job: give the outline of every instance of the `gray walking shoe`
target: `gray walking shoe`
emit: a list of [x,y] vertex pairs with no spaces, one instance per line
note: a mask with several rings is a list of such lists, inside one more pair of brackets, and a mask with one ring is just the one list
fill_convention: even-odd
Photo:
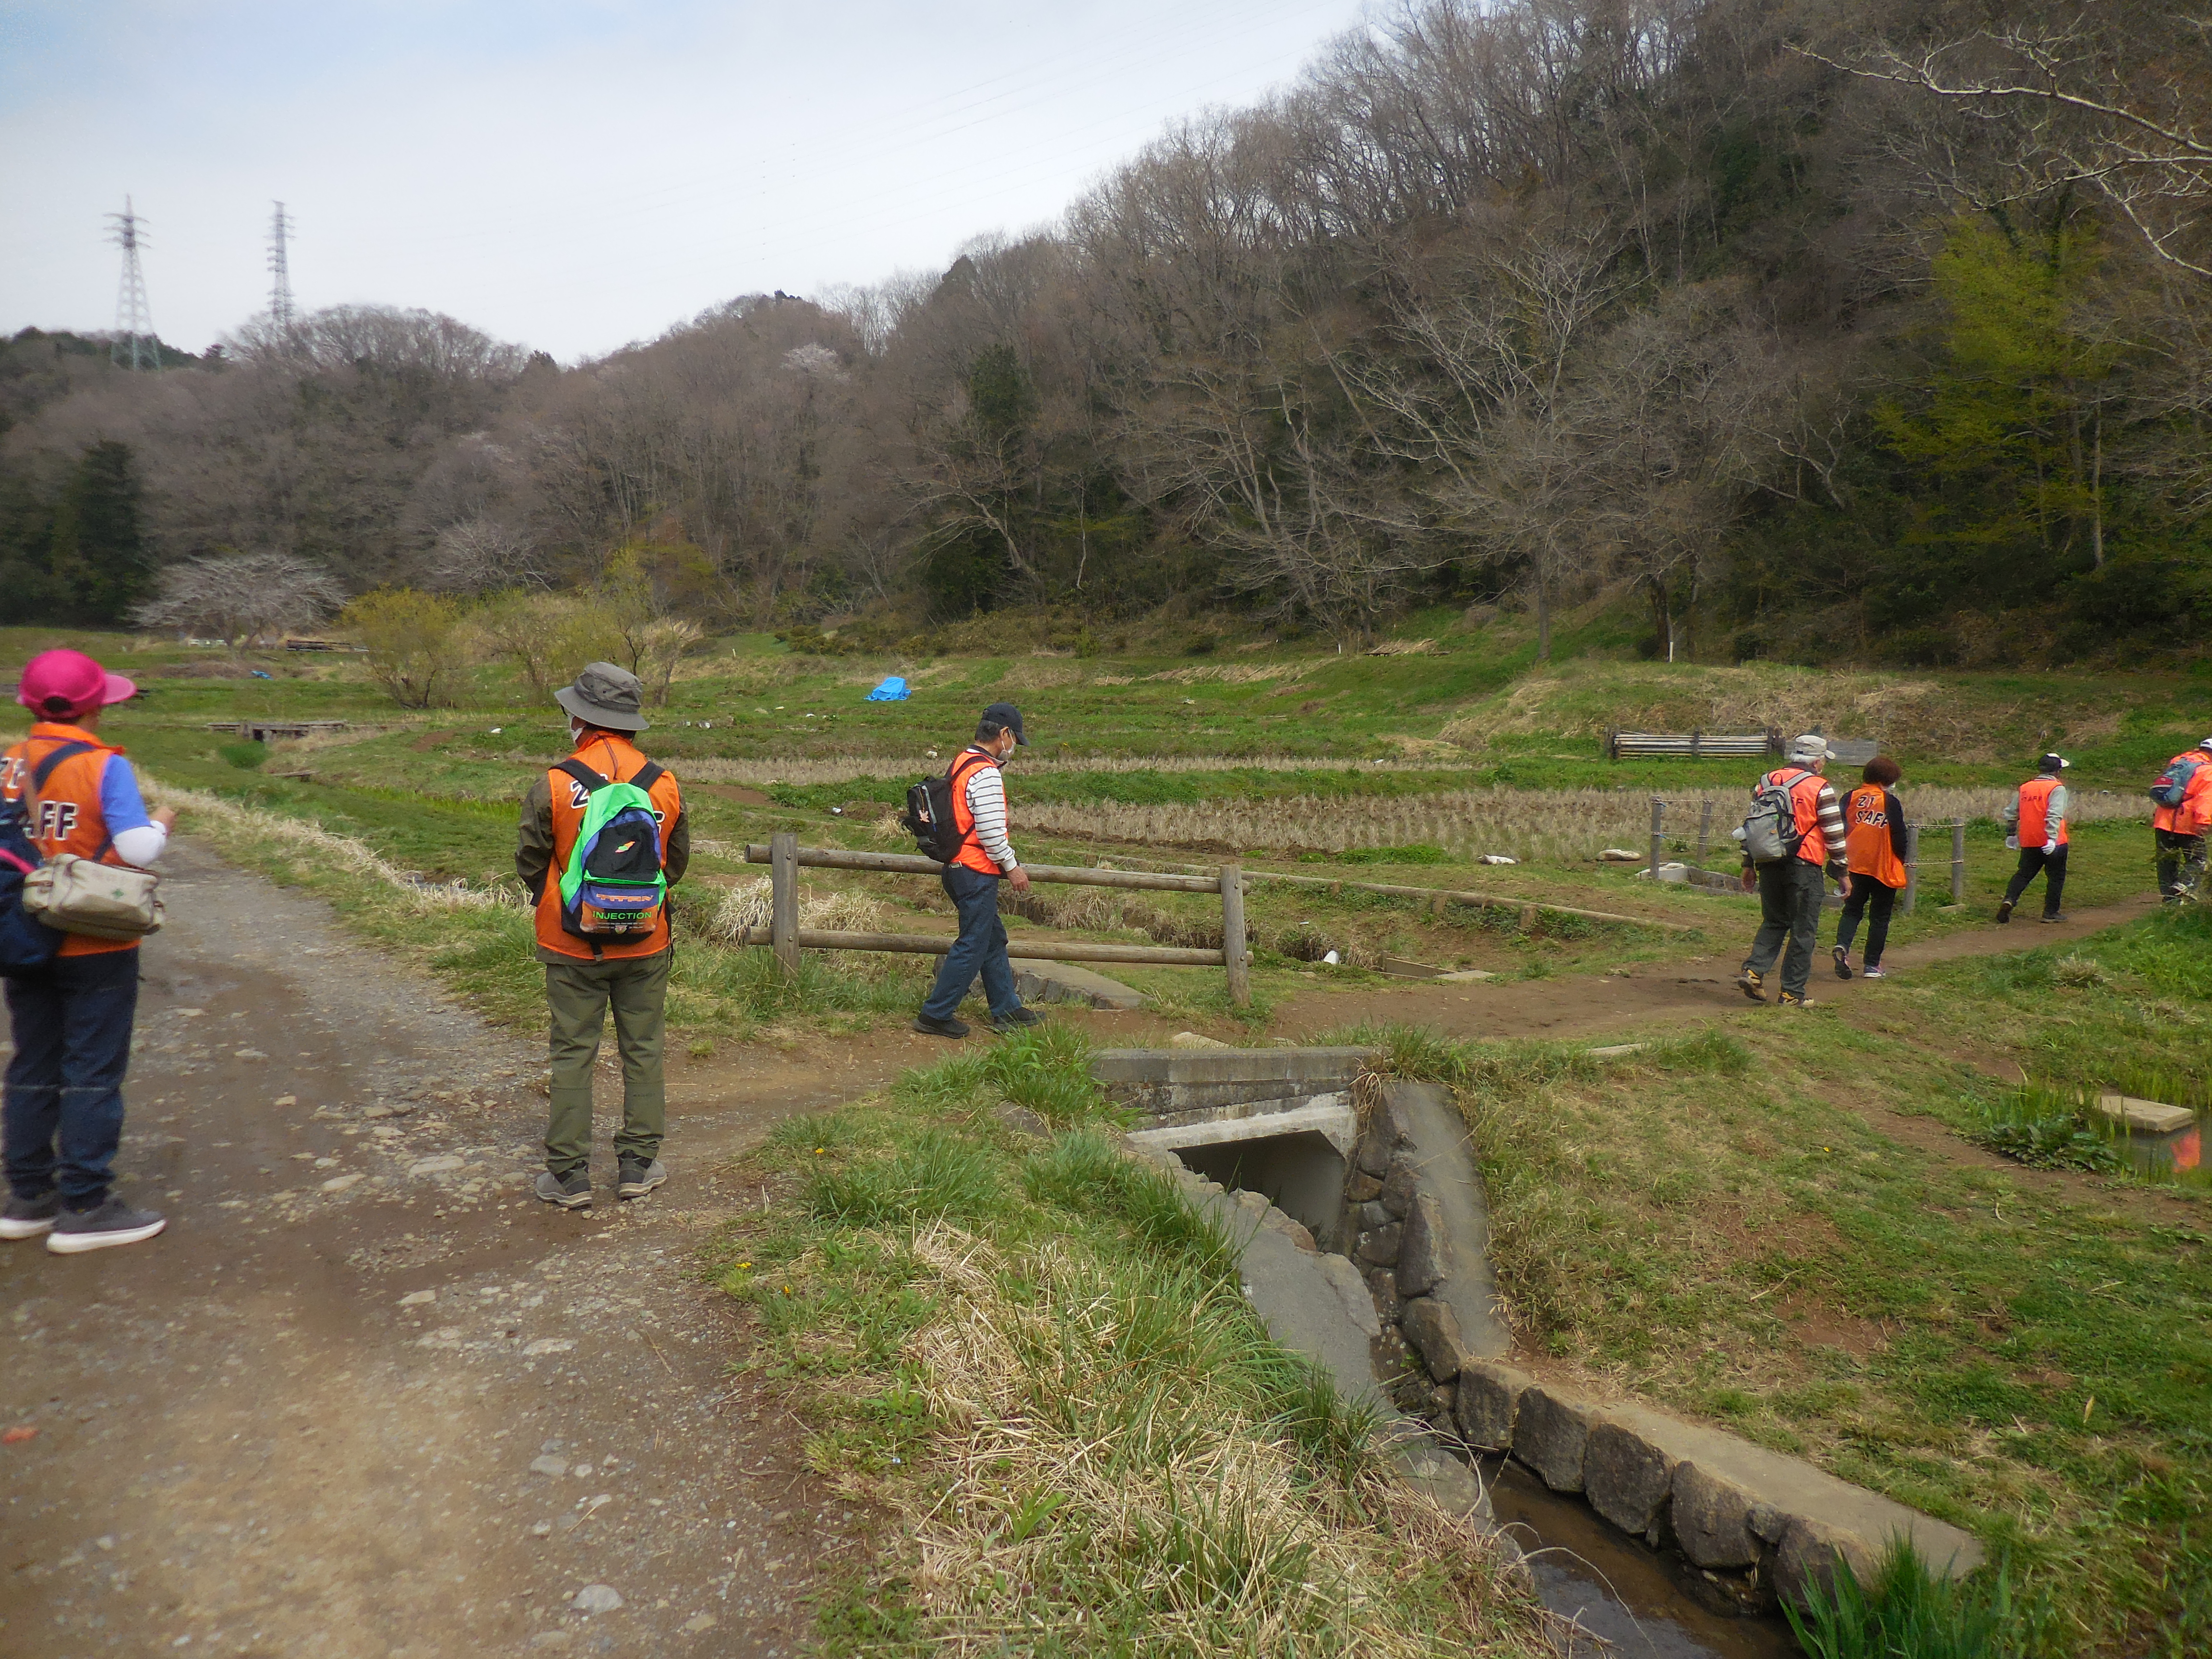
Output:
[[166,1229],[166,1218],[156,1212],[136,1209],[112,1195],[95,1209],[80,1212],[64,1210],[58,1216],[46,1239],[46,1249],[54,1254],[74,1254],[136,1243],[152,1238]]
[[539,1199],[565,1210],[588,1207],[592,1200],[587,1170],[580,1170],[563,1178],[546,1170],[537,1177],[534,1190]]
[[0,1240],[11,1241],[28,1239],[46,1234],[52,1229],[60,1212],[61,1202],[58,1192],[50,1192],[39,1198],[29,1199],[10,1196],[0,1211]]
[[658,1158],[647,1161],[624,1158],[619,1160],[618,1197],[625,1201],[641,1198],[666,1182],[669,1172]]

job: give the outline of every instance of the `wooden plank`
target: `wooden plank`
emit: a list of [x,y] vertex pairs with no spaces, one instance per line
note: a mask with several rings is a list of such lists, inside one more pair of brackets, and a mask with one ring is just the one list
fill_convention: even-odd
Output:
[[[1032,881],[1136,890],[1212,893],[1219,891],[1218,878],[1162,874],[1146,872],[1108,871],[1085,867],[1024,865]],[[801,847],[796,853],[799,866],[933,875],[940,873],[944,866],[924,856]],[[747,862],[769,863],[769,848],[749,843],[744,850]]]
[[[1225,963],[1220,951],[1028,939],[1018,936],[1009,940],[1008,955],[1012,959],[1222,968]],[[799,928],[795,933],[796,945],[803,949],[842,950],[945,956],[955,941],[951,937]],[[738,945],[760,945],[771,943],[770,929],[752,928],[730,942]]]

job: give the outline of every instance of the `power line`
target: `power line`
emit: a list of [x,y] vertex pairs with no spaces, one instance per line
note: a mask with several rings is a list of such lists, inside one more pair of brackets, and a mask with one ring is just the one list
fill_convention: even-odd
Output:
[[123,248],[123,262],[118,300],[115,337],[111,343],[111,360],[118,366],[134,370],[158,368],[159,361],[140,258],[140,248],[146,240],[143,227],[145,222],[135,214],[131,197],[127,196],[124,212],[105,216],[113,228],[107,240]]
[[293,226],[282,201],[276,201],[271,216],[268,266],[272,276],[270,308],[272,323],[279,331],[289,331],[295,320],[295,303],[289,276],[288,240]]

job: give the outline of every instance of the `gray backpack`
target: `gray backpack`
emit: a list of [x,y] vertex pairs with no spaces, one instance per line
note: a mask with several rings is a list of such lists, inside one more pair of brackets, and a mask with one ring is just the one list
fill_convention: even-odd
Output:
[[1778,781],[1770,774],[1754,788],[1752,808],[1735,836],[1742,843],[1745,854],[1755,864],[1765,864],[1796,857],[1803,838],[1797,827],[1792,790],[1796,782],[1812,775],[1801,770],[1793,772],[1785,781]]

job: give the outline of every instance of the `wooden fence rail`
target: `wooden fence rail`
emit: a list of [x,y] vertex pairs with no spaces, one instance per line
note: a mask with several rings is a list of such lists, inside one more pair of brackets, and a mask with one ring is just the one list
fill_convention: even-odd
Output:
[[[1246,939],[1241,866],[1231,862],[1210,877],[1024,865],[1030,880],[1117,889],[1214,893],[1223,903],[1224,946],[1219,950],[1010,939],[1008,955],[1018,959],[1223,968],[1234,1006],[1249,1006],[1250,954]],[[750,929],[738,944],[768,944],[787,970],[796,971],[804,949],[848,950],[915,954],[947,955],[955,941],[940,936],[806,929],[798,927],[798,869],[820,867],[937,876],[945,866],[923,856],[799,847],[795,834],[781,833],[767,845],[749,844],[744,850],[747,862],[769,864],[771,873],[771,923],[768,930]]]

